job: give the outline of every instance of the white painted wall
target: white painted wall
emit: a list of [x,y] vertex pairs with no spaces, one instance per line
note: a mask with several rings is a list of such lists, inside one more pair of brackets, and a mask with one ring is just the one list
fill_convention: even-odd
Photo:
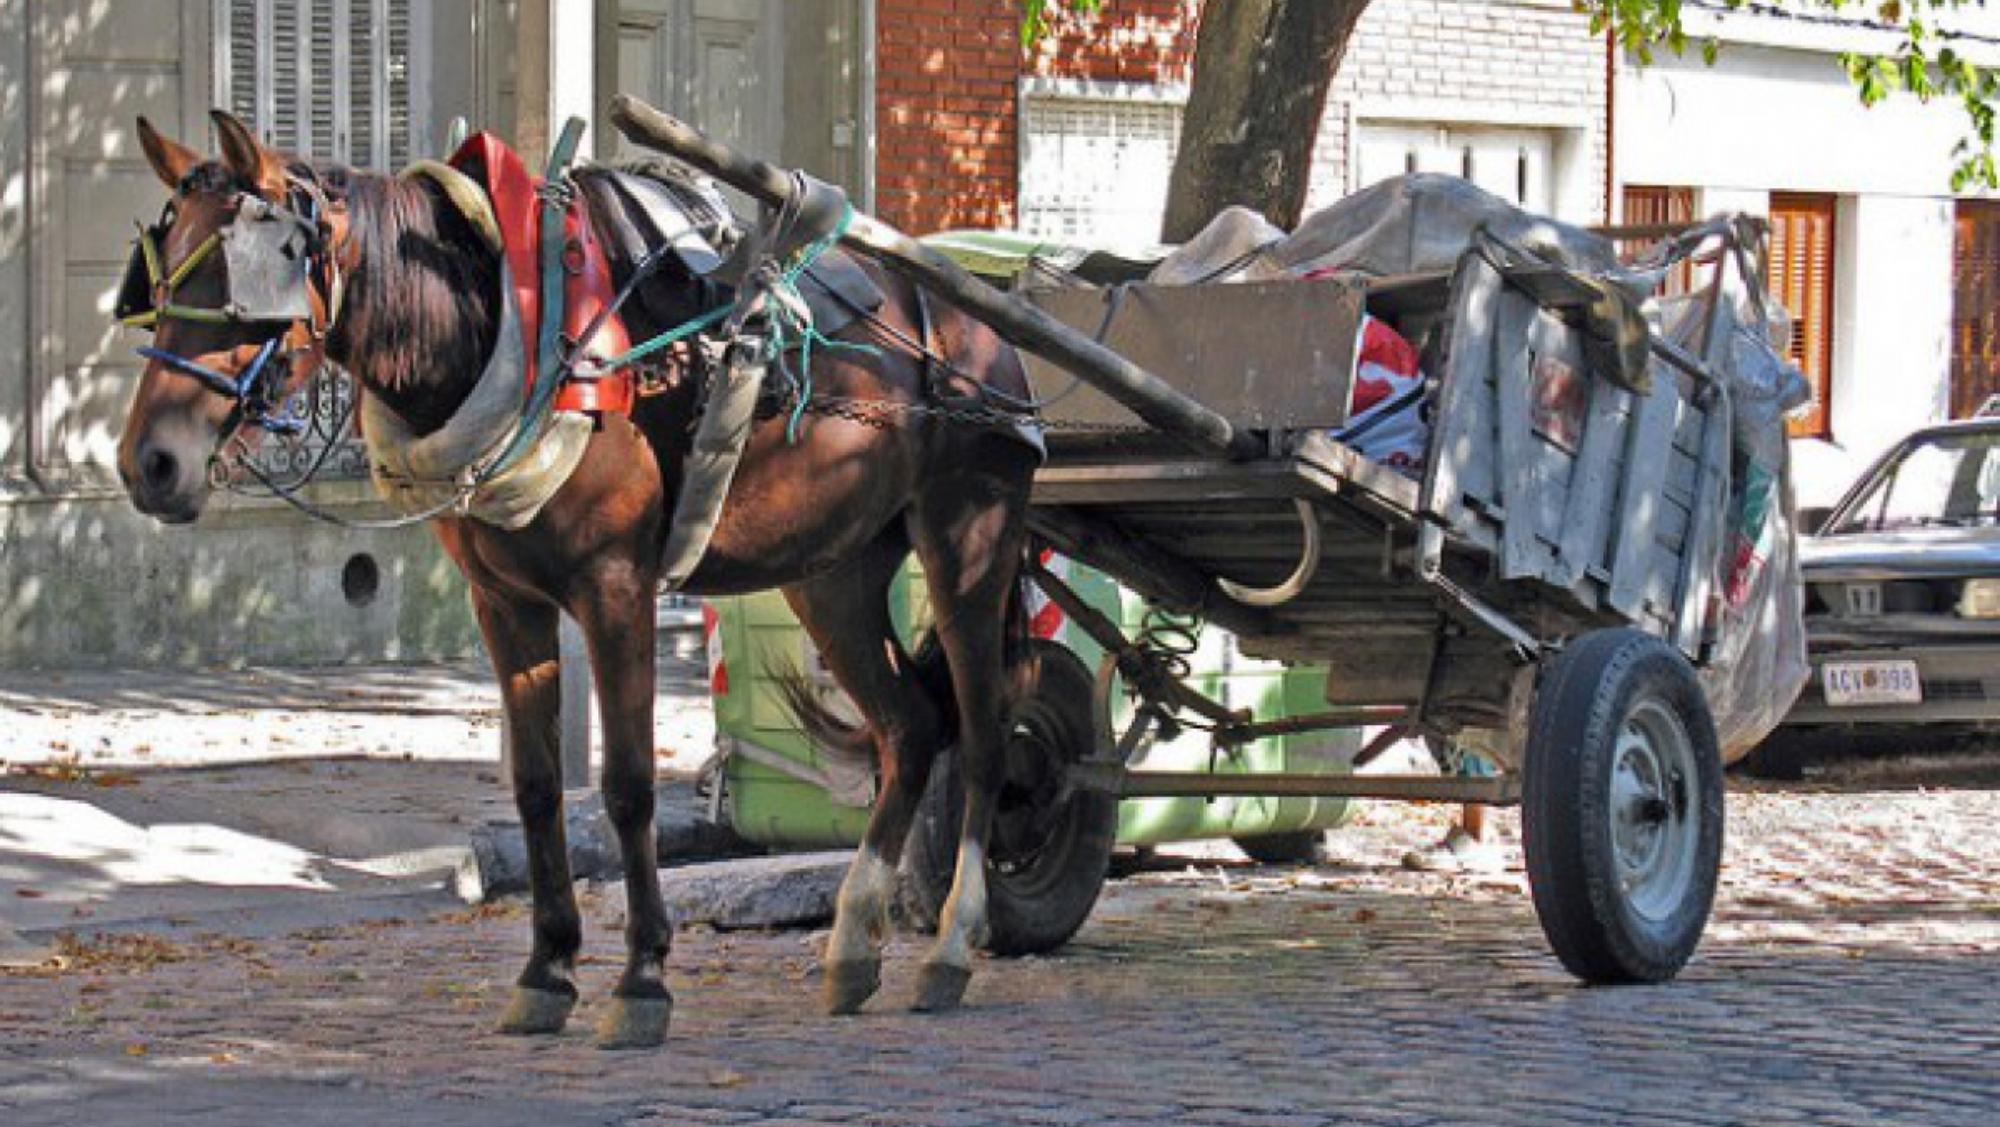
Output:
[[1948,411],[1951,311],[1952,201],[1948,198],[1865,195],[1844,199],[1838,217],[1831,441],[1797,440],[1792,444],[1800,504],[1831,504],[1862,469],[1893,442],[1912,429],[1944,417]]
[[[1832,50],[1859,45],[1805,29],[1773,27],[1769,21],[1726,21],[1724,50],[1712,69],[1696,59],[1662,59],[1650,67],[1622,66],[1614,89],[1617,182],[1697,187],[1699,211],[1767,213],[1773,189],[1838,194],[1831,439],[1793,441],[1795,479],[1800,504],[1829,504],[1887,446],[1912,428],[1945,416],[1948,406],[1953,230],[1952,147],[1964,128],[1963,114],[1951,103],[1923,104],[1910,97],[1896,97],[1871,109],[1862,106]],[[1815,50],[1779,46],[1789,34]]]
[[22,428],[28,392],[28,307],[27,216],[28,190],[27,159],[27,44],[25,0],[0,0],[0,494],[9,491],[9,483],[18,480],[24,458]]
[[1663,59],[1646,68],[1621,67],[1616,90],[1616,173],[1622,182],[1854,193],[1948,194],[1952,146],[1964,129],[1962,112],[1946,100],[1926,105],[1905,94],[1866,109],[1833,55],[1736,43],[1726,44],[1714,68],[1704,67],[1698,58]]

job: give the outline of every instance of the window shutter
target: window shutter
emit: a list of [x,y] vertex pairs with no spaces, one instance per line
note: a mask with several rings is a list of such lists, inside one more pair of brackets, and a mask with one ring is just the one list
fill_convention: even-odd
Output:
[[[1628,185],[1623,190],[1622,227],[1649,227],[1691,224],[1694,220],[1694,191],[1691,187]],[[1694,261],[1684,261],[1669,272],[1663,286],[1664,294],[1675,295],[1688,293],[1697,288]],[[1652,245],[1657,239],[1636,239],[1624,250],[1637,253]]]
[[400,168],[416,157],[421,141],[418,131],[420,127],[413,119],[413,57],[415,38],[411,0],[394,0],[386,4],[386,12],[379,25],[386,32],[381,61],[375,72],[381,79],[382,97],[375,121],[386,150],[384,166]]
[[1967,200],[1956,204],[1951,389],[1952,417],[1972,417],[1992,395],[2000,394],[2000,203]]
[[1789,431],[1795,437],[1825,437],[1829,434],[1835,255],[1835,196],[1823,194],[1772,193],[1768,290],[1793,316],[1787,357],[1803,371],[1815,396],[1807,414],[1790,422]]
[[415,55],[415,7],[424,0],[221,0],[227,10],[217,57],[220,96],[273,146],[316,159],[379,169],[399,168],[410,160],[423,123],[413,120],[414,86],[426,79]]

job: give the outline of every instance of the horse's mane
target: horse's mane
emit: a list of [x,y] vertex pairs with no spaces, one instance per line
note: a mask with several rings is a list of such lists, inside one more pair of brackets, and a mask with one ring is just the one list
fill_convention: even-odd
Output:
[[342,256],[350,270],[340,316],[329,343],[329,355],[420,434],[435,430],[451,417],[473,385],[493,347],[499,319],[500,260],[427,177],[407,178],[332,169],[316,173],[332,201],[345,201],[349,216],[348,252]]

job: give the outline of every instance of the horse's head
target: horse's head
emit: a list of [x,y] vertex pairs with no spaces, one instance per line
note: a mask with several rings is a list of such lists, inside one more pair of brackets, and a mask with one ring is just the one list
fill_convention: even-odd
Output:
[[117,452],[119,473],[137,509],[170,524],[194,520],[212,488],[210,465],[227,444],[256,442],[259,433],[297,428],[282,406],[324,359],[324,344],[340,286],[333,221],[317,179],[261,145],[243,122],[218,110],[212,114],[221,146],[220,159],[207,159],[138,119],[138,132],[147,161],[172,194],[159,221],[141,233],[119,292],[117,314],[126,324],[152,330],[150,344],[139,351],[146,361]]

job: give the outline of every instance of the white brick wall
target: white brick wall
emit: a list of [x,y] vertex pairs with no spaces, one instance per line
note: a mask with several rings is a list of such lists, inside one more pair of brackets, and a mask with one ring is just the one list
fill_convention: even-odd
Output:
[[1323,205],[1355,188],[1350,175],[1356,122],[1372,120],[1548,128],[1558,132],[1558,213],[1574,221],[1603,221],[1606,154],[1606,47],[1603,37],[1590,33],[1587,18],[1559,0],[1376,0],[1366,12],[1331,91],[1316,150],[1309,208]]

